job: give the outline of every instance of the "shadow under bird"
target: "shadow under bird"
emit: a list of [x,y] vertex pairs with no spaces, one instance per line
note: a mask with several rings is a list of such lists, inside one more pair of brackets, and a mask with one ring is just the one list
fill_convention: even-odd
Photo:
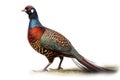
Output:
[[[89,72],[109,72],[113,71],[114,72],[115,70],[108,69],[103,67],[98,66],[90,62],[76,51],[76,50],[73,46],[68,39],[67,39],[61,34],[53,30],[43,26],[40,22],[35,8],[33,6],[29,5],[28,6],[27,5],[23,11],[22,9],[22,11],[27,13],[29,17],[30,23],[29,21],[28,36],[28,40],[30,44],[33,48],[34,49],[39,53],[43,55],[48,59],[49,63],[50,64],[47,64],[43,70],[44,71],[46,71],[49,66],[53,63],[54,58],[58,57],[60,58],[60,62],[58,68],[56,69],[63,69],[61,68],[61,64],[62,62],[64,57],[68,57],[73,59],[73,58],[77,60],[78,62],[76,63],[78,63],[79,67],[84,71]],[[80,66],[79,64],[83,64],[81,65]]]

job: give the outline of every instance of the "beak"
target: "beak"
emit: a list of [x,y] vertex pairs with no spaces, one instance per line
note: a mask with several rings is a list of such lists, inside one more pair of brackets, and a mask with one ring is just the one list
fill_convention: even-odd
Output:
[[26,9],[25,9],[23,10],[22,11],[22,12],[26,12]]

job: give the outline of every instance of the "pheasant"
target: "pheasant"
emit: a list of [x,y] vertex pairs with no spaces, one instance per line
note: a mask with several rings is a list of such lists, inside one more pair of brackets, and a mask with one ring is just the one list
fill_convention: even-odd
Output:
[[[30,44],[33,48],[34,49],[39,53],[43,55],[48,59],[49,63],[50,64],[47,64],[43,70],[44,71],[46,71],[49,66],[53,63],[54,58],[58,57],[60,58],[60,62],[57,69],[62,69],[61,65],[64,57],[68,57],[73,59],[73,58],[77,60],[78,62],[82,64],[82,67],[79,68],[81,68],[85,71],[90,72],[105,72],[112,71],[111,69],[107,69],[96,65],[92,63],[91,63],[76,51],[76,50],[72,45],[70,41],[61,34],[53,30],[43,26],[40,22],[35,8],[33,6],[29,5],[28,6],[27,5],[23,11],[22,9],[22,11],[27,13],[29,17],[30,21],[29,23],[28,34],[28,40]],[[80,64],[79,66],[81,66]]]

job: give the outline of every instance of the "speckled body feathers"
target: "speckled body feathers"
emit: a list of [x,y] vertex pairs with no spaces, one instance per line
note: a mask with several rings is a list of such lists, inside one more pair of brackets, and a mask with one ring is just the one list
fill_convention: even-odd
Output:
[[71,46],[70,46],[71,44],[67,39],[57,32],[53,30],[43,27],[36,27],[34,28],[28,29],[28,38],[29,42],[34,49],[38,52],[44,55],[48,58],[49,62],[52,62],[55,57],[62,56],[71,57],[69,56],[74,57],[71,55],[65,54],[64,52],[70,51],[71,50]]

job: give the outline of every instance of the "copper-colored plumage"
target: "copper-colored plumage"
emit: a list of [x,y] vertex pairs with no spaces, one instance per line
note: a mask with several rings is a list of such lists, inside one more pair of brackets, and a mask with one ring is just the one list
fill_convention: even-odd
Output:
[[34,28],[29,28],[28,31],[28,39],[30,43],[32,43],[36,41],[41,38],[41,37],[45,30],[44,28],[36,27]]

